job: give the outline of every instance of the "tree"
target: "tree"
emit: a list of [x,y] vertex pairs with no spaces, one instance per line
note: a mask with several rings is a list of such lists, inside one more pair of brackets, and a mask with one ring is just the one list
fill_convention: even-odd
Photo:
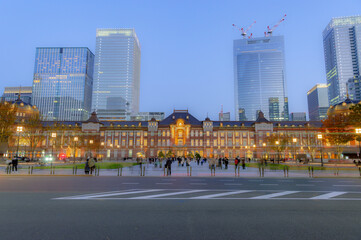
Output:
[[173,153],[171,150],[169,150],[166,155],[167,158],[173,157],[174,154]]
[[31,153],[31,159],[34,159],[34,153],[37,146],[45,139],[44,130],[45,129],[42,124],[43,119],[42,116],[38,113],[33,113],[25,120],[24,129],[25,135],[24,133],[24,138],[28,146]]
[[285,135],[279,135],[273,134],[266,138],[267,146],[274,151],[277,152],[278,164],[280,160],[280,154],[286,150],[288,148],[290,140],[289,136]]
[[354,127],[361,127],[361,105],[360,103],[355,105],[350,108],[349,122],[350,125]]
[[165,154],[161,151],[158,153],[158,158],[160,159],[165,158]]
[[196,159],[197,160],[201,159],[201,156],[197,151],[194,155],[194,156]]
[[350,128],[350,119],[349,115],[339,114],[335,114],[337,115],[330,116],[326,119],[322,121],[324,129],[325,129],[325,140],[329,143],[336,148],[337,154],[337,158],[340,158],[340,156],[343,150],[345,145],[354,138],[354,134]]
[[7,102],[0,102],[0,156],[4,156],[2,155],[7,152],[9,138],[13,135],[14,131],[15,132],[13,128],[16,120],[16,114],[17,108],[13,105],[12,105]]
[[191,152],[189,152],[187,156],[189,158],[193,159],[194,157],[193,153]]

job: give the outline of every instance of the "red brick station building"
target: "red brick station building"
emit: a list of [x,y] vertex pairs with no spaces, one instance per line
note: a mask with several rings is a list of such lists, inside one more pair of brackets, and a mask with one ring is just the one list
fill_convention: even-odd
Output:
[[[118,159],[142,157],[147,158],[157,157],[160,152],[174,156],[186,156],[197,153],[206,158],[215,158],[224,157],[233,158],[237,157],[258,158],[264,157],[271,158],[291,158],[297,154],[308,154],[312,151],[315,158],[319,158],[322,150],[324,159],[335,158],[336,151],[322,140],[322,123],[318,121],[287,121],[271,122],[267,120],[261,111],[256,121],[213,121],[207,118],[202,121],[196,118],[186,110],[176,110],[162,121],[153,120],[148,121],[99,121],[94,111],[86,122],[54,122],[48,121],[43,123],[44,129],[41,133],[42,137],[34,152],[34,156],[38,158],[50,154],[60,156],[83,158],[89,156],[97,156],[104,159]],[[7,156],[14,156],[17,151],[19,156],[30,156],[29,144],[24,138],[26,131],[25,126],[22,132],[16,133],[12,142],[9,147]],[[19,114],[25,118],[29,113],[29,109],[38,113],[37,107],[25,105],[20,99],[17,102]],[[275,144],[281,144],[277,141],[269,143],[270,135],[275,139],[287,136],[290,140],[280,153],[275,151]],[[347,111],[354,102],[346,102],[330,107],[329,113]],[[344,148],[344,152],[358,153],[359,143],[355,141],[351,141]],[[25,121],[21,120],[17,122],[20,125]]]

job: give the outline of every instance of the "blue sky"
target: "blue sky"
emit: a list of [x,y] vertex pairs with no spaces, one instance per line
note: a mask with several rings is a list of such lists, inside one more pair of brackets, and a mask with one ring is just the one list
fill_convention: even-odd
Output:
[[322,32],[332,17],[356,15],[361,14],[361,0],[305,0],[271,1],[267,0],[249,1],[199,1],[195,0],[169,1],[123,1],[91,1],[64,0],[60,1],[8,1],[0,0],[0,25],[2,32],[0,40],[0,51],[2,56],[0,60],[0,92],[6,86],[31,86],[34,63],[35,48],[56,46],[71,47],[83,46],[88,47],[94,52],[96,28],[135,28],[141,44],[142,57],[141,70],[141,88],[140,111],[163,111],[170,114],[174,109],[187,109],[201,120],[208,114],[211,119],[217,119],[222,104],[225,111],[230,111],[234,118],[234,104],[232,44],[234,39],[239,38],[241,34],[232,27],[232,22],[241,26],[249,26],[254,20],[258,21],[251,30],[254,36],[262,36],[267,26],[274,24],[286,13],[288,18],[275,30],[274,35],[285,35],[285,41],[287,85],[290,112],[307,111],[307,103],[306,92],[317,83],[325,83],[325,76],[322,37]]

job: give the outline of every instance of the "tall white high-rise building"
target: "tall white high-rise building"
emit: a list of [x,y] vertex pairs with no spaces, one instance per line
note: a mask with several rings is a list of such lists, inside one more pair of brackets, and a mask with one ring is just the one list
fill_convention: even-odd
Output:
[[332,19],[323,32],[323,38],[326,74],[328,89],[328,96],[330,105],[334,105],[345,100],[347,97],[347,84],[350,79],[358,78],[360,76],[361,60],[361,16],[353,16],[349,17],[332,18]]
[[97,29],[96,36],[96,48],[95,67],[93,93],[92,109],[97,112],[99,119],[108,121],[124,119],[129,119],[131,114],[136,114],[139,110],[140,71],[140,63],[141,53],[139,41],[134,29]]

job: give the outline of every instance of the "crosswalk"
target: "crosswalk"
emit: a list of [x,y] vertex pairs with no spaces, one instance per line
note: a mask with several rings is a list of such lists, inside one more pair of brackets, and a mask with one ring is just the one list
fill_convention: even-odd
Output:
[[361,201],[361,192],[351,192],[329,191],[292,191],[270,190],[224,190],[202,189],[131,189],[128,190],[104,192],[62,197],[54,198],[54,200],[163,200],[177,200],[181,199],[186,200],[261,200],[348,200]]

